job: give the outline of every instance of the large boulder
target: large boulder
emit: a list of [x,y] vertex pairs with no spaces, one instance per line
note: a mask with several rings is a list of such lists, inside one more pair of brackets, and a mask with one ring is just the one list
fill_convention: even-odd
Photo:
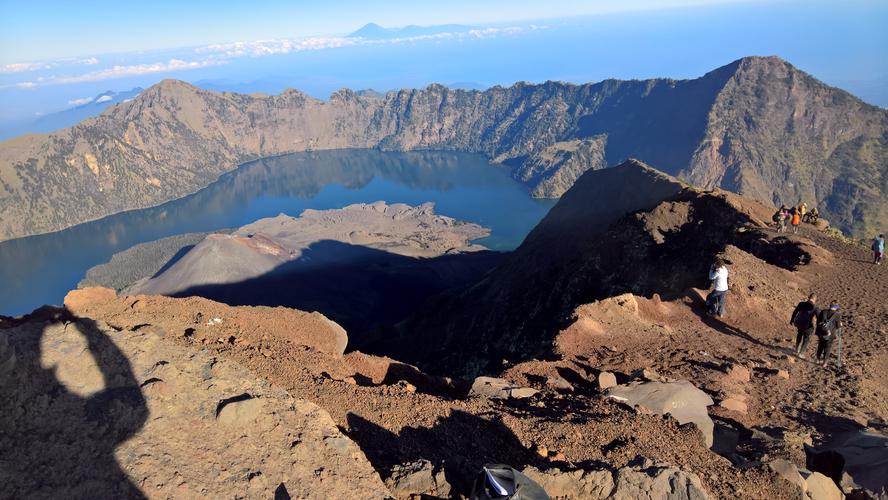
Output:
[[805,489],[810,500],[843,500],[845,496],[832,479],[818,472],[808,473],[805,482]]
[[837,482],[846,493],[862,490],[872,498],[888,499],[888,436],[874,431],[855,431],[839,434],[818,448],[806,447],[808,468],[821,473]]
[[392,496],[359,447],[340,431],[330,416],[315,404],[292,396],[232,361],[168,341],[162,328],[148,327],[118,330],[100,322],[78,318],[74,321],[28,321],[2,332],[6,361],[15,354],[15,369],[0,379],[0,430],[0,457],[15,457],[0,466],[0,498],[353,498],[358,491],[363,498],[387,498]]
[[534,467],[529,467],[522,472],[536,482],[554,499],[577,500],[612,499],[629,500],[642,499],[675,500],[703,500],[709,498],[699,478],[695,474],[682,471],[667,464],[653,462],[647,459],[640,459],[627,466],[616,469],[582,470],[562,471],[556,469],[540,470]]
[[714,425],[708,414],[707,407],[714,403],[710,396],[685,380],[665,382],[637,382],[613,387],[607,390],[608,396],[629,405],[642,407],[655,414],[669,414],[682,424],[690,422],[695,424],[702,432],[707,446],[712,446]]
[[85,312],[92,306],[116,299],[117,294],[113,289],[102,287],[88,287],[86,288],[73,290],[67,293],[63,300],[65,308],[75,314],[80,314]]

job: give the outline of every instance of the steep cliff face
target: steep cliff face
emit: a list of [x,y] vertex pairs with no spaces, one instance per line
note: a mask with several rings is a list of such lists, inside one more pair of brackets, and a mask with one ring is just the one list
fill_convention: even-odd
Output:
[[393,150],[440,149],[479,153],[515,168],[515,177],[528,185],[534,196],[559,197],[584,171],[618,164],[629,156],[645,160],[672,174],[681,174],[706,187],[721,186],[768,202],[806,200],[823,206],[825,215],[841,227],[862,235],[886,218],[888,113],[831,88],[776,58],[747,58],[717,69],[695,80],[608,81],[582,85],[548,82],[538,85],[523,83],[480,91],[451,90],[439,85],[376,96],[342,90],[323,102],[291,90],[270,97],[208,92],[178,81],[164,81],[99,116],[53,134],[24,136],[0,144],[0,240],[51,231],[124,210],[151,206],[194,192],[243,161],[262,156],[315,149],[374,148]]
[[826,86],[811,76],[776,58],[749,58],[740,61],[737,69],[721,90],[711,110],[704,139],[691,157],[690,164],[678,172],[694,184],[704,187],[719,187],[774,204],[796,204],[802,201],[817,205],[831,223],[853,234],[868,235],[884,227],[888,220],[888,116],[885,110],[866,104],[842,90]]

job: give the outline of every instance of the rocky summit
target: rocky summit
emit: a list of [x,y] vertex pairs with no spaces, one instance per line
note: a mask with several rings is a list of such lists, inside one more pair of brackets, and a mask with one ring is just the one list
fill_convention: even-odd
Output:
[[776,57],[748,57],[691,80],[606,81],[580,85],[551,82],[535,85],[524,83],[478,91],[453,90],[440,85],[379,95],[342,90],[323,102],[291,89],[273,97],[210,92],[173,79],[162,81],[137,96],[75,126],[46,135],[26,135],[0,143],[0,240],[49,232],[125,210],[152,206],[195,192],[247,160],[290,152],[343,148],[377,148],[391,150],[442,149],[480,153],[513,169],[513,175],[539,197],[559,197],[587,170],[614,166],[631,156],[656,165],[665,172],[706,188],[718,187],[751,197],[769,205],[806,201],[839,228],[855,235],[867,235],[887,219],[888,111],[866,104],[841,90],[830,87]]

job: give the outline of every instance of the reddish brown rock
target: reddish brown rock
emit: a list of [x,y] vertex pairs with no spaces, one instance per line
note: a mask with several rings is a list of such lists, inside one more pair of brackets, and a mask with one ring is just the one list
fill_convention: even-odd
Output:
[[101,304],[116,299],[117,295],[113,289],[102,287],[87,287],[89,288],[78,289],[70,291],[64,298],[64,306],[70,311],[75,314],[81,314],[89,310],[91,306]]
[[749,382],[751,378],[751,373],[749,369],[744,366],[737,364],[732,364],[727,367],[727,379],[738,382]]
[[745,414],[748,410],[747,404],[739,398],[733,397],[724,400],[719,403],[719,406],[728,410],[737,412]]

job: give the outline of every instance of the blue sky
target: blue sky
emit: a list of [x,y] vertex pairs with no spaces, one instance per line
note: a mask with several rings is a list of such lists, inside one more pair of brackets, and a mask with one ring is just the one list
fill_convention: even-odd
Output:
[[452,23],[485,24],[563,17],[620,11],[638,11],[686,6],[733,3],[739,0],[486,0],[398,0],[268,1],[153,0],[149,2],[115,1],[38,1],[4,0],[0,20],[0,64],[117,52],[144,50],[259,39],[347,33],[370,21],[389,26],[416,24],[428,25]]
[[[0,0],[0,137],[12,135],[11,129],[29,131],[29,122],[54,112],[89,102],[99,93],[149,86],[164,78],[177,78],[216,90],[277,92],[291,86],[322,99],[341,87],[388,89],[457,82],[480,87],[526,81],[564,80],[579,83],[609,78],[694,77],[746,55],[778,55],[824,81],[842,87],[876,105],[888,104],[888,0],[630,0],[616,1],[545,0],[354,1],[294,2],[253,1],[53,2]],[[474,28],[424,37],[377,42],[344,37],[369,21],[388,26],[458,23]]]

